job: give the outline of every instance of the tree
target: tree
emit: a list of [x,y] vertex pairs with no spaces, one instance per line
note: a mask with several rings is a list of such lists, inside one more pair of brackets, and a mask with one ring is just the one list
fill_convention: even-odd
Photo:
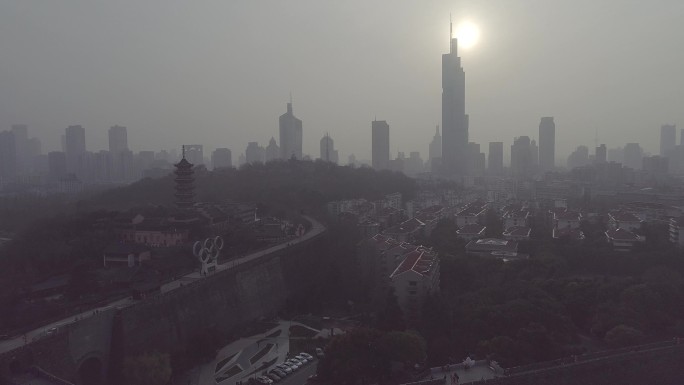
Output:
[[378,313],[377,327],[382,330],[387,331],[403,331],[406,327],[403,313],[398,303],[397,297],[393,288],[390,288],[387,292],[384,308]]
[[607,343],[615,347],[624,347],[638,344],[643,342],[644,337],[643,333],[639,330],[629,326],[622,324],[616,326],[606,333],[605,340]]
[[128,357],[124,360],[123,371],[124,378],[127,385],[163,385],[168,383],[172,373],[169,353],[165,354],[157,352],[153,352],[133,357]]

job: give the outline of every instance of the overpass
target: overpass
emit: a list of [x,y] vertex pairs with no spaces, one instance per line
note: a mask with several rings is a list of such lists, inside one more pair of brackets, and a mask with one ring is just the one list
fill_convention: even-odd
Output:
[[161,294],[144,300],[123,299],[49,324],[0,343],[0,381],[33,365],[37,366],[59,377],[77,384],[102,384],[105,377],[120,370],[124,356],[140,354],[152,350],[171,352],[189,342],[197,330],[212,328],[225,332],[264,316],[275,314],[283,308],[291,294],[301,289],[302,283],[296,279],[296,269],[306,266],[305,259],[316,255],[315,251],[327,230],[322,224],[310,217],[305,217],[313,226],[299,238],[220,264],[214,274],[204,277],[195,272],[163,285]]

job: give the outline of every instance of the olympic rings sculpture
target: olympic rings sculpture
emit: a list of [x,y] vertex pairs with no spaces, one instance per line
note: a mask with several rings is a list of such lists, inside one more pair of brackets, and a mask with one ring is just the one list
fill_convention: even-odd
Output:
[[207,238],[203,241],[196,241],[192,247],[193,255],[198,258],[202,265],[201,270],[201,275],[207,275],[211,266],[216,266],[219,255],[224,246],[224,240],[219,236],[212,238]]

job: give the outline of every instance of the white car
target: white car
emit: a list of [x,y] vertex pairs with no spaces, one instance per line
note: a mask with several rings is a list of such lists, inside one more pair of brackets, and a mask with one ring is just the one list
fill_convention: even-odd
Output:
[[289,365],[283,364],[277,364],[276,367],[288,374],[292,373],[293,371],[293,370]]
[[312,361],[313,360],[313,356],[310,355],[310,354],[303,352],[298,355],[301,356],[305,357],[308,361]]
[[257,378],[257,382],[258,381],[263,384],[272,384],[273,382],[274,381],[265,376],[261,376]]
[[296,371],[299,367],[300,365],[295,364],[295,363],[288,360],[284,362],[284,365],[286,365],[291,368],[292,371]]
[[291,367],[296,370],[303,365],[299,362],[293,359],[288,359],[290,360],[285,361],[285,363],[291,366]]
[[300,354],[294,357],[296,359],[304,364],[308,363],[308,359]]

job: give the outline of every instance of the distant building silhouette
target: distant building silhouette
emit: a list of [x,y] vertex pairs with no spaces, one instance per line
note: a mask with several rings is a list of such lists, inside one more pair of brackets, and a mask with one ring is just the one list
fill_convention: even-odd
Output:
[[549,171],[555,169],[555,125],[553,117],[542,117],[539,126],[539,145],[538,160],[539,168],[541,172]]
[[28,173],[30,169],[31,158],[28,149],[29,142],[27,125],[23,124],[16,124],[11,126],[11,131],[14,136],[15,148],[14,152],[15,154],[15,170],[17,174]]
[[175,194],[177,207],[182,208],[188,208],[194,205],[194,174],[193,165],[186,158],[186,151],[184,147],[182,153],[182,157],[180,161],[173,166],[176,168],[175,172]]
[[280,158],[286,160],[294,157],[299,160],[303,159],[302,154],[302,146],[303,136],[302,121],[293,115],[292,101],[287,104],[287,112],[279,117],[280,150]]
[[320,141],[320,159],[327,162],[338,163],[338,152],[334,146],[334,140],[327,133]]
[[416,151],[411,151],[408,158],[404,159],[404,172],[408,175],[413,176],[423,171],[424,166],[422,158],[420,157],[420,153]]
[[204,164],[203,145],[195,144],[190,145],[184,145],[184,156],[189,162],[195,166],[199,165]]
[[531,146],[531,142],[529,136],[522,136],[514,139],[514,143],[511,147],[511,171],[513,176],[518,177],[527,177],[531,175],[532,171]]
[[434,165],[434,159],[441,159],[442,155],[442,138],[439,129],[439,125],[437,125],[435,134],[432,140],[429,145],[429,150],[428,161],[433,172],[437,171]]
[[275,160],[280,159],[280,148],[273,137],[271,137],[271,138],[268,145],[265,150],[265,161],[267,162]]
[[461,64],[461,59],[458,55],[457,48],[457,39],[453,37],[452,25],[450,22],[450,52],[442,55],[442,167],[445,175],[456,177],[463,176],[467,173],[468,161],[468,145],[469,141],[468,128],[469,124],[468,117],[465,112],[465,74]]
[[109,152],[116,153],[129,150],[128,146],[127,133],[127,128],[123,126],[116,125],[109,128],[108,132],[109,142]]
[[15,137],[13,132],[9,131],[2,131],[0,134],[0,182],[14,177],[17,173],[17,162]]
[[377,170],[389,169],[390,155],[390,137],[389,126],[387,122],[383,120],[381,121],[374,120],[372,123],[372,167]]
[[607,148],[605,144],[601,144],[600,146],[596,147],[595,156],[595,163],[599,164],[608,162],[607,161]]
[[67,168],[66,153],[59,151],[48,152],[48,166],[49,178],[53,183],[59,180],[67,174]]
[[85,155],[86,151],[85,130],[81,125],[73,125],[66,128],[65,133],[65,151],[67,159],[67,165],[69,173],[73,173],[82,178],[85,173],[85,161],[86,163]]
[[503,142],[489,142],[488,163],[488,168],[489,174],[494,175],[501,175],[503,172]]
[[637,170],[641,169],[642,165],[643,153],[642,149],[638,143],[627,143],[624,148],[624,166]]
[[229,148],[216,148],[212,153],[211,159],[212,163],[212,167],[214,170],[222,168],[228,168],[232,167],[232,154]]
[[568,158],[567,163],[568,168],[572,169],[585,166],[589,164],[589,150],[587,146],[577,146],[576,150],[571,153]]
[[673,150],[676,145],[676,125],[666,125],[661,125],[660,142],[660,156],[668,156],[671,151]]
[[247,147],[245,151],[245,161],[250,164],[257,163],[264,163],[265,159],[265,149],[261,146],[259,146],[258,142],[249,142]]
[[475,175],[475,176],[484,174],[485,169],[486,165],[485,156],[480,150],[480,144],[473,142],[469,142],[468,147],[468,174],[471,175]]

